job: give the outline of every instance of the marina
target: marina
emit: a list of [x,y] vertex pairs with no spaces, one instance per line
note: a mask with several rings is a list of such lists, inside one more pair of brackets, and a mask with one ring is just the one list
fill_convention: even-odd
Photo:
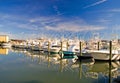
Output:
[[[90,83],[119,83],[120,70],[120,54],[119,43],[114,41],[114,40],[107,41],[107,40],[103,42],[99,41],[95,41],[75,40],[69,39],[69,40],[64,38],[65,39],[43,39],[23,40],[18,40],[12,39],[6,42],[2,43],[1,42],[0,51],[0,58],[1,68],[0,82],[7,83],[27,83],[25,82],[32,83],[50,83],[48,82],[55,83],[71,83],[75,82]],[[6,78],[6,79],[3,78],[7,77]],[[91,45],[92,42],[92,47]]]
[[120,83],[120,0],[0,0],[0,83]]
[[[7,42],[1,43],[0,50],[0,56],[1,68],[2,68],[1,72],[4,74],[1,74],[7,78],[7,80],[1,77],[1,82],[8,83],[6,82],[13,83],[22,83],[26,82],[35,83],[41,83],[41,81],[46,83],[50,82],[55,83],[55,82],[60,83],[60,82],[67,83],[80,82],[87,83],[85,82],[94,83],[119,83],[120,70],[120,55],[119,44],[118,42],[114,42],[114,40],[107,41],[107,43],[101,44],[104,43],[99,41],[95,42],[93,41],[75,40],[71,40],[73,39],[68,40],[64,38],[65,39],[60,40],[48,39],[43,39],[23,40],[10,40]],[[10,74],[12,74],[12,78],[11,79]],[[108,48],[103,48],[106,46]],[[92,42],[92,46],[90,45]]]
[[[119,61],[120,59],[120,47],[119,42],[115,42],[115,40],[113,40],[107,41],[109,40],[102,41],[102,40],[97,41],[93,41],[89,40],[91,41],[80,40],[76,39],[78,40],[67,39],[63,38],[65,39],[60,40],[62,39],[55,40],[57,39],[44,39],[22,40],[12,40],[10,44],[11,44],[11,47],[16,48],[24,49],[33,51],[37,51],[47,53],[54,54],[58,54],[62,57],[61,58],[65,56],[70,57],[78,56],[76,58],[76,59],[80,59],[80,57],[86,59],[84,58],[88,59],[86,58],[92,58],[96,60],[111,61]],[[92,47],[91,45],[92,42]],[[118,41],[117,39],[116,41]]]
[[15,48],[0,48],[1,51],[1,49],[5,52],[0,51],[1,52],[3,52],[0,55],[0,63],[1,69],[0,82],[7,83],[24,83],[28,82],[33,83],[48,83],[50,82],[55,83],[55,82],[59,83],[63,82],[64,83],[82,82],[87,83],[87,82],[92,83],[120,83],[116,81],[120,80],[119,79],[120,73],[119,67],[120,69],[120,63],[119,61],[111,62],[111,63],[107,61],[98,61],[83,59],[81,61],[77,60],[73,57],[68,57],[60,58],[62,57],[58,54],[52,54],[29,50],[25,49]]

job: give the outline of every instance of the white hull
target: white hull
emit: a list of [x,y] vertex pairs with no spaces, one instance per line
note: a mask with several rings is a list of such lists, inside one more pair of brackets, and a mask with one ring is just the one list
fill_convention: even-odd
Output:
[[48,48],[42,48],[42,50],[46,52],[47,50],[48,52]]
[[[92,55],[94,59],[97,60],[110,60],[110,54],[106,53],[100,53],[96,52],[98,53],[93,52],[89,54],[91,54],[91,57]],[[118,54],[112,54],[112,56],[111,60],[120,60],[120,55]]]
[[14,47],[19,48],[26,48],[28,46],[24,45],[13,45]]
[[3,43],[2,46],[6,48],[10,48],[11,46],[11,44],[9,43]]
[[41,49],[37,46],[31,46],[31,50],[38,51]]
[[51,47],[50,52],[58,53],[60,50],[60,48],[52,48]]

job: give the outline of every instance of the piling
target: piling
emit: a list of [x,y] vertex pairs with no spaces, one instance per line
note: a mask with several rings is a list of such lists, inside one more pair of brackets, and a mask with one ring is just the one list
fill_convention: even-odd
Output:
[[98,51],[100,48],[100,42],[98,42]]
[[79,44],[80,56],[82,56],[82,42],[80,40]]
[[109,47],[110,54],[110,56],[109,60],[112,61],[112,41],[108,42],[110,43],[109,45],[110,49]]
[[69,48],[68,40],[66,44],[67,48],[67,52],[68,50],[68,46]]
[[50,52],[50,42],[48,40],[48,52]]
[[39,50],[41,50],[41,42],[39,42]]
[[61,51],[63,51],[63,42],[61,40]]
[[32,45],[31,50],[33,51],[34,48],[33,44],[34,46],[33,42]]

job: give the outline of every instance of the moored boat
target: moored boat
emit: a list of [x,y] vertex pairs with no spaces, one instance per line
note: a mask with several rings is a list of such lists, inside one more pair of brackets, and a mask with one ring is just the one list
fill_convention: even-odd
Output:
[[[110,55],[109,50],[91,50],[90,52],[89,50],[90,55],[96,60],[106,60],[104,61],[110,60]],[[120,60],[120,51],[118,50],[112,50],[112,54],[111,59],[113,61]]]
[[1,46],[5,48],[10,48],[11,47],[11,43],[2,43]]

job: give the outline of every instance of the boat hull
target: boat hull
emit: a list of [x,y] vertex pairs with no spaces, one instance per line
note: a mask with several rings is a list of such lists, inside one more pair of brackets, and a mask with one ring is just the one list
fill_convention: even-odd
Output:
[[[95,53],[90,53],[92,57],[96,60],[98,60],[109,61],[110,59],[110,54],[104,53],[97,53],[93,52]],[[120,60],[120,55],[118,54],[112,54],[111,60],[113,61]]]
[[63,54],[66,55],[75,55],[77,53],[68,51],[63,51]]

